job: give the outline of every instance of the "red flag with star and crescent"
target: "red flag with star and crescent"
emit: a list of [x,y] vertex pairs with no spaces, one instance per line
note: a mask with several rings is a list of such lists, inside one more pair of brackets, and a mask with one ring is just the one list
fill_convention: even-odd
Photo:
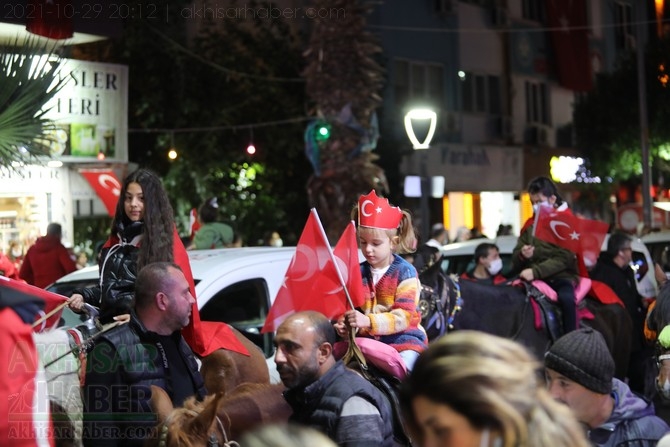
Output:
[[[330,319],[335,319],[352,306],[361,306],[364,300],[364,292],[358,259],[358,252],[354,225],[352,221],[332,251],[315,209],[312,209],[297,245],[295,253],[285,275],[283,283],[269,311],[262,329],[263,333],[273,331],[290,315],[296,312],[310,310],[321,312]],[[352,300],[349,305],[345,285]]]
[[591,63],[589,49],[588,30],[586,4],[585,0],[546,0],[547,23],[556,61],[555,67],[560,85],[575,91],[588,91],[592,89],[593,85]]
[[537,221],[535,228],[535,237],[545,241],[560,246],[573,252],[578,256],[580,275],[588,277],[584,263],[585,257],[595,262],[598,256],[610,226],[605,222],[580,218],[572,214],[569,210],[557,211],[547,207],[539,207]]

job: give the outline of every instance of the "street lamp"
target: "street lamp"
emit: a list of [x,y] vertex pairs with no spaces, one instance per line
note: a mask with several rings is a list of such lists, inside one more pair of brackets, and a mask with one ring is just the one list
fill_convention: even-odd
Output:
[[[414,150],[423,150],[429,148],[436,129],[437,119],[437,115],[435,111],[425,108],[413,109],[406,113],[404,120],[405,129]],[[427,173],[427,153],[424,151],[421,155],[420,165],[421,187],[420,203],[421,223],[421,241],[424,242],[429,239],[429,212],[428,201],[430,182]],[[413,120],[428,121],[428,130],[425,138],[423,142],[419,141],[414,130],[413,124]]]

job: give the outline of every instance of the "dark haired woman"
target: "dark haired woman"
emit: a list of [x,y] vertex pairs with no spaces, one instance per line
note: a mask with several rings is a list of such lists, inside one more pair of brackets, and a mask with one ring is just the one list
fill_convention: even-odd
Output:
[[[158,261],[174,262],[181,267],[189,283],[191,291],[195,294],[195,287],[186,251],[177,233],[172,208],[159,176],[147,169],[139,169],[126,176],[121,190],[109,237],[103,246],[99,262],[100,274],[99,284],[94,287],[75,290],[70,300],[70,307],[76,311],[82,309],[84,302],[100,308],[100,322],[105,323],[110,322],[114,316],[129,313],[133,304],[135,280],[140,269],[146,265]],[[182,334],[195,353],[202,355],[207,355],[201,331],[193,328],[201,328],[197,304],[194,303],[189,325],[183,329]]]

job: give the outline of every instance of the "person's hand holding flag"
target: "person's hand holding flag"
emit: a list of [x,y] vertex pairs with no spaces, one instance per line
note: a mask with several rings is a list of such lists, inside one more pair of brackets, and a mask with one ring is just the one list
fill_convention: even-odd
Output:
[[347,310],[362,305],[365,298],[358,257],[358,250],[355,227],[353,221],[349,224],[332,251],[315,209],[312,209],[296,248],[296,252],[288,268],[282,285],[267,316],[262,332],[274,331],[288,315],[299,311],[312,310],[320,312],[330,319],[338,318]]

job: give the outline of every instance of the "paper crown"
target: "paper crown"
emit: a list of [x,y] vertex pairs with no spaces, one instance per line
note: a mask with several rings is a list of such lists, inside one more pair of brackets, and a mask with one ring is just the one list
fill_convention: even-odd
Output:
[[403,214],[400,208],[390,206],[388,199],[383,198],[379,198],[373,189],[369,194],[360,197],[358,203],[358,225],[361,226],[380,229],[397,229],[400,223]]

